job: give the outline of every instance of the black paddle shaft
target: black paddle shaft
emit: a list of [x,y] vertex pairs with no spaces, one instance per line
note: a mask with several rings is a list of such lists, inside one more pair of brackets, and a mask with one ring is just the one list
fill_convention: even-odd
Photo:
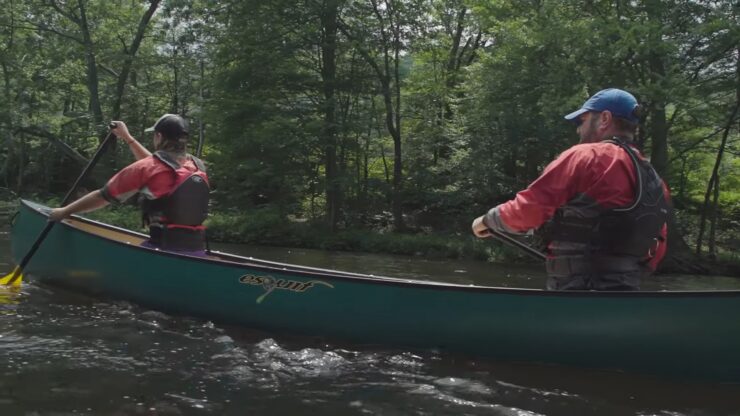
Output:
[[[95,154],[90,160],[63,200],[61,206],[65,206],[72,202],[76,189],[87,177],[102,156],[108,143],[116,137],[111,131],[101,144]],[[11,285],[15,282],[40,246],[56,222],[50,220],[38,236],[34,244],[15,269],[13,275],[7,284]],[[110,128],[114,128],[115,124],[111,122]]]
[[523,250],[529,255],[539,260],[546,260],[546,255],[540,251],[506,234],[489,228],[488,230],[491,234],[493,236],[503,242],[515,247]]

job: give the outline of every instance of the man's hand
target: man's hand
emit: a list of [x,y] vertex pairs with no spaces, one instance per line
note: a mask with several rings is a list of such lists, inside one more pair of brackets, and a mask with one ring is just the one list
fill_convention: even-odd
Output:
[[491,237],[492,235],[489,230],[489,228],[483,221],[485,216],[480,216],[473,221],[472,226],[472,230],[473,234],[479,238],[484,238]]
[[55,208],[50,211],[49,216],[49,221],[56,221],[54,222],[60,221],[68,217],[69,215],[65,209],[66,208]]
[[110,131],[118,138],[123,139],[126,143],[130,143],[134,139],[130,134],[128,129],[126,125],[123,121],[112,121],[111,124],[112,127]]

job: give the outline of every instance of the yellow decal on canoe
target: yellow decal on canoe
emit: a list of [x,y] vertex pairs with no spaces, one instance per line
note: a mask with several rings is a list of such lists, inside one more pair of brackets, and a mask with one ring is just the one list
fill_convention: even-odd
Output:
[[65,276],[75,278],[93,278],[100,277],[100,272],[92,270],[76,269],[68,270]]
[[264,288],[265,292],[257,298],[256,303],[261,303],[267,295],[276,289],[284,290],[288,290],[293,292],[302,293],[315,286],[322,285],[330,288],[334,288],[331,284],[321,281],[313,280],[304,282],[282,279],[277,279],[268,275],[254,275],[248,274],[240,277],[239,280],[242,283],[257,286],[261,286]]

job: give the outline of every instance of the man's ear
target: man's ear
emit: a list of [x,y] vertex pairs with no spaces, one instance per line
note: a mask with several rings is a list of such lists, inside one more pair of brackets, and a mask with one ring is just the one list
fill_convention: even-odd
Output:
[[599,116],[600,118],[599,123],[601,128],[606,128],[610,126],[613,119],[613,116],[611,112],[607,110],[601,112]]

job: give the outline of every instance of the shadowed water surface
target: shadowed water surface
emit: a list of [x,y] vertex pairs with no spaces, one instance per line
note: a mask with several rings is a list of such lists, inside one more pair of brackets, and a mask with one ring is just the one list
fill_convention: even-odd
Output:
[[[451,356],[434,352],[353,345],[313,338],[264,333],[188,317],[168,315],[125,302],[92,298],[30,281],[12,301],[0,305],[0,415],[282,415],[632,415],[740,415],[740,385],[681,383],[627,374],[498,362]],[[539,268],[489,265],[477,262],[445,262],[403,257],[238,246],[218,248],[274,260],[381,275],[516,287],[541,287],[545,280]],[[740,288],[736,279],[719,277],[663,276],[645,284],[651,289]],[[7,235],[1,235],[2,256],[8,256]]]

